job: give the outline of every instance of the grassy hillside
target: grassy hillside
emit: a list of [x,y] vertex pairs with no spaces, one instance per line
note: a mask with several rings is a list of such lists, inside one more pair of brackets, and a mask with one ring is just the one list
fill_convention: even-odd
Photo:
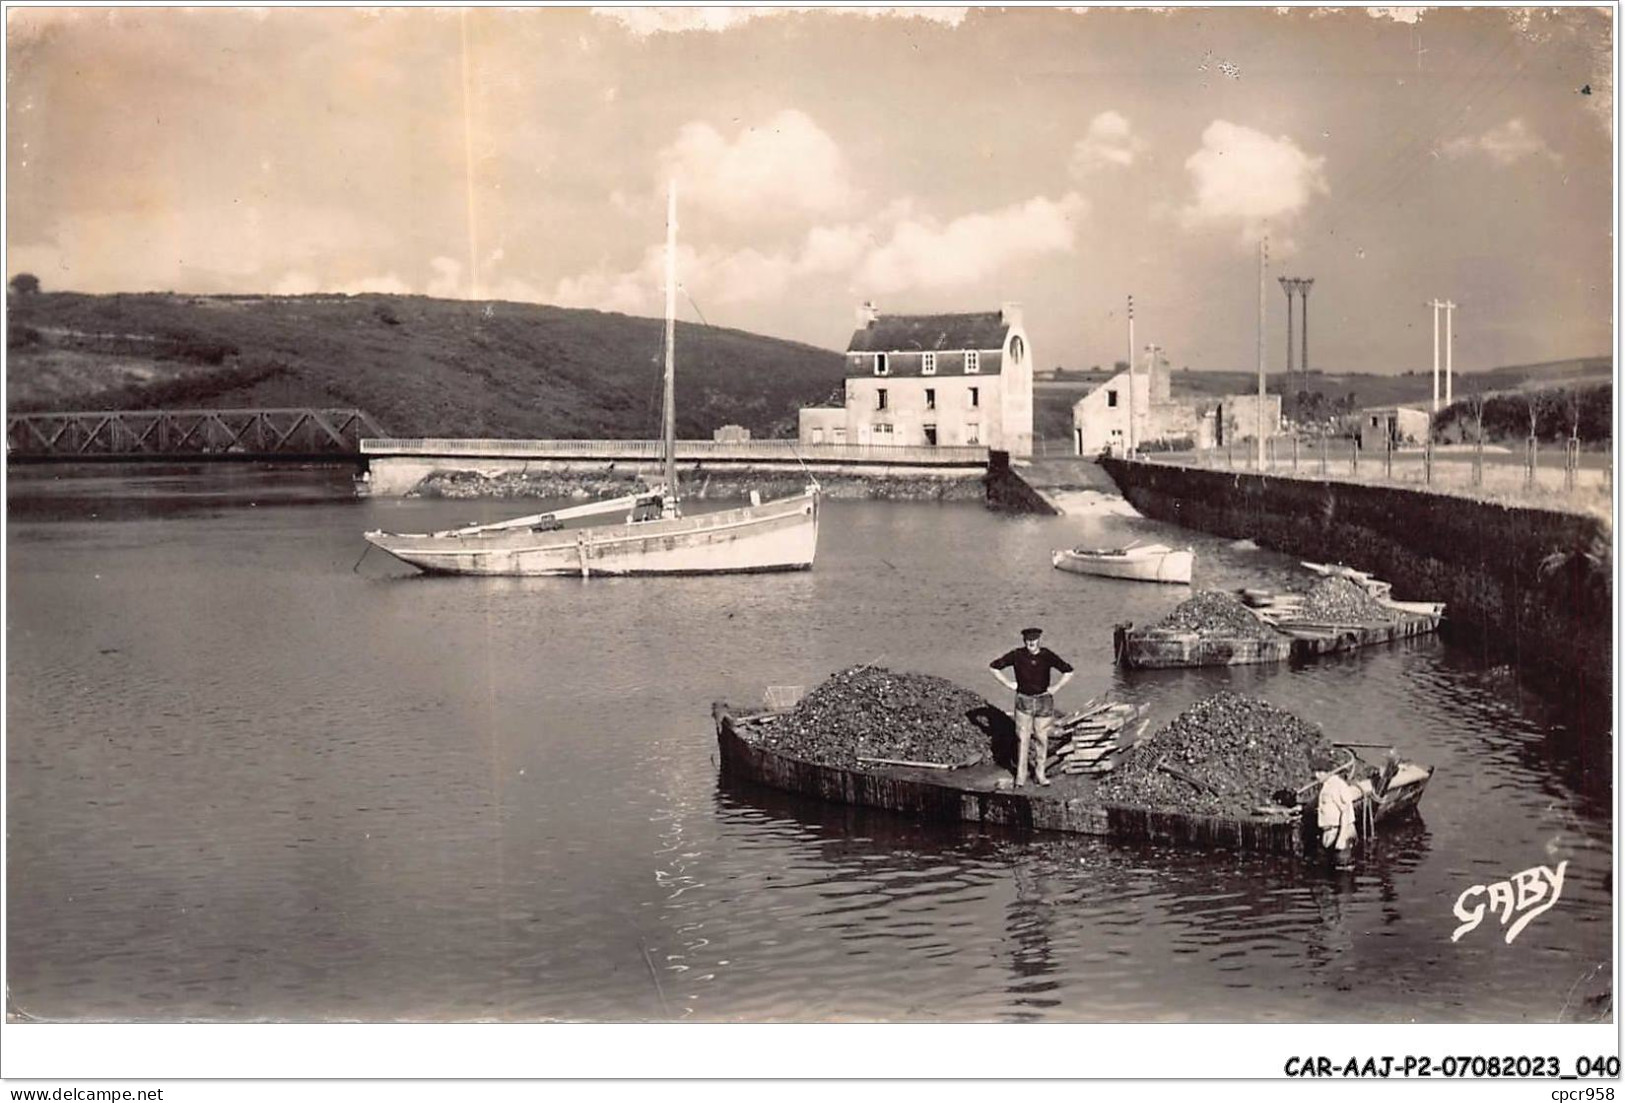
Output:
[[[261,406],[357,406],[368,411],[395,436],[649,438],[659,432],[662,320],[528,304],[480,303],[397,296],[202,297],[161,294],[101,295],[54,293],[13,297],[8,328],[7,403],[9,410]],[[678,435],[702,439],[724,424],[741,424],[758,437],[794,435],[798,407],[823,402],[841,386],[842,357],[836,352],[731,330],[681,323],[677,325]]]

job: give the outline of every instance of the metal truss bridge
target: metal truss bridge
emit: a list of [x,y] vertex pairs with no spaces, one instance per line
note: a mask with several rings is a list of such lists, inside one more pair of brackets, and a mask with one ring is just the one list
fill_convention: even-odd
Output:
[[360,441],[364,437],[379,438],[390,435],[360,409],[264,408],[258,409],[138,410],[79,412],[32,412],[7,415],[7,462],[254,461],[302,462],[338,459],[361,461]]

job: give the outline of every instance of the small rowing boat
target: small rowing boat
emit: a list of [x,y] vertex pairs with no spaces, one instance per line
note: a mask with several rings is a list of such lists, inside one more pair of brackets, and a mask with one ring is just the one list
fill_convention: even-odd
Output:
[[1077,548],[1056,550],[1051,554],[1054,568],[1074,573],[1129,580],[1190,585],[1195,552],[1189,547],[1177,549],[1163,544],[1147,544],[1116,548],[1094,549]]

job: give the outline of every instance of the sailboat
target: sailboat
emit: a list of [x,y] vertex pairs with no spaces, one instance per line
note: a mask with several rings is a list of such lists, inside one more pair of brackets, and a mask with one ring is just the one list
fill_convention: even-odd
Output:
[[[725,573],[809,569],[816,555],[821,490],[812,478],[801,494],[762,503],[753,491],[751,505],[686,516],[680,508],[675,461],[675,421],[676,187],[673,183],[668,198],[663,422],[661,455],[662,481],[646,490],[620,497],[501,521],[413,535],[369,530],[364,539],[400,560],[429,573],[520,576],[567,576]],[[572,524],[590,517],[622,512],[623,520],[614,523]]]

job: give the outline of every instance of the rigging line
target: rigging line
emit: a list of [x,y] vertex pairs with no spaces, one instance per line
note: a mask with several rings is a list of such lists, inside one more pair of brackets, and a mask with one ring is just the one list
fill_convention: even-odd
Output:
[[[1436,167],[1437,161],[1430,151],[1427,155],[1417,157],[1404,167],[1385,189],[1375,196],[1375,203],[1379,205],[1387,202],[1412,182],[1419,172]],[[1498,87],[1483,95],[1483,104],[1494,103],[1510,86],[1512,77],[1502,77]],[[1464,116],[1476,106],[1472,101],[1464,104],[1441,132],[1445,133],[1455,129]]]
[[1362,197],[1383,186],[1384,179],[1392,169],[1415,154],[1422,152],[1431,141],[1435,139],[1448,120],[1453,119],[1465,105],[1469,105],[1480,95],[1486,76],[1493,70],[1510,47],[1510,42],[1504,42],[1494,53],[1484,58],[1472,75],[1458,85],[1459,93],[1441,110],[1430,113],[1431,117],[1423,123],[1419,122],[1405,125],[1403,139],[1391,143],[1386,157],[1372,162],[1354,178],[1356,183],[1347,193],[1350,198]]
[[1380,203],[1402,188],[1430,158],[1439,139],[1456,128],[1464,115],[1476,106],[1493,104],[1505,91],[1511,79],[1506,73],[1497,74],[1502,57],[1512,48],[1509,40],[1488,57],[1464,84],[1454,102],[1432,118],[1425,130],[1415,127],[1407,128],[1414,133],[1411,138],[1395,147],[1385,161],[1357,185],[1327,205],[1333,226],[1351,207],[1375,200]]
[[[1492,65],[1493,72],[1487,80],[1475,81],[1462,95],[1458,104],[1439,117],[1430,136],[1433,140],[1423,154],[1412,158],[1400,168],[1400,183],[1415,171],[1417,165],[1425,165],[1439,150],[1439,141],[1459,128],[1465,118],[1476,109],[1486,110],[1503,96],[1516,78],[1522,75],[1520,70],[1506,71],[1504,66]],[[1392,190],[1394,181],[1390,179],[1387,190]]]
[[1369,164],[1353,178],[1358,185],[1350,190],[1350,194],[1357,194],[1379,185],[1380,179],[1414,147],[1420,147],[1439,132],[1445,121],[1454,117],[1463,105],[1471,103],[1480,94],[1488,75],[1492,73],[1512,46],[1511,39],[1504,39],[1493,51],[1482,57],[1476,69],[1463,79],[1456,82],[1456,93],[1438,110],[1430,112],[1427,120],[1415,119],[1405,125],[1401,133],[1404,137],[1391,143],[1386,158]]
[[685,287],[680,287],[684,296],[689,302],[700,319],[701,323],[711,329],[710,323],[705,318],[702,312]]

